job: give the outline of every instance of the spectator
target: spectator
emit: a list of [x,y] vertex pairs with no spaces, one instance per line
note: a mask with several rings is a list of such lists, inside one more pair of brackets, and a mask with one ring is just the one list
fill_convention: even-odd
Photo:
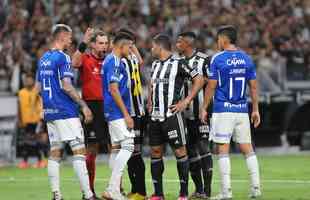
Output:
[[23,160],[19,163],[18,168],[29,168],[28,159],[29,156],[33,151],[36,155],[39,161],[33,166],[37,168],[40,167],[45,167],[47,163],[43,161],[42,157],[41,146],[38,142],[36,132],[37,126],[41,120],[42,110],[42,104],[41,99],[38,94],[34,86],[34,79],[32,74],[27,74],[25,78],[25,84],[24,82],[25,87],[18,92],[19,108],[19,127],[21,128],[20,135],[20,144],[21,144]]
[[[152,0],[127,1],[121,0],[91,0],[87,1],[81,0],[63,1],[65,0],[45,1],[11,0],[0,4],[0,16],[6,16],[0,20],[0,24],[5,24],[0,29],[0,58],[5,56],[6,62],[0,61],[0,75],[2,83],[0,90],[17,91],[13,87],[9,87],[9,81],[16,68],[21,66],[13,58],[13,52],[23,50],[22,57],[27,59],[31,66],[26,69],[36,70],[36,60],[47,47],[49,31],[52,23],[67,22],[73,29],[75,40],[80,41],[84,31],[90,26],[100,26],[105,32],[110,33],[124,26],[137,31],[137,45],[142,51],[146,66],[150,66],[150,39],[156,34],[163,31],[175,37],[180,31],[187,29],[195,32],[200,39],[199,49],[210,52],[214,52],[214,39],[217,27],[222,24],[234,24],[239,29],[240,37],[239,46],[259,59],[265,59],[265,61],[257,61],[257,63],[265,62],[266,58],[275,61],[272,55],[277,55],[276,61],[286,60],[286,62],[277,62],[280,66],[276,68],[283,70],[286,66],[293,76],[288,79],[306,80],[310,75],[307,66],[307,52],[309,52],[310,31],[309,27],[310,21],[310,4],[308,0],[279,0],[275,1],[259,0],[248,1],[244,0],[193,0],[189,1],[185,0],[172,1]],[[282,45],[281,51],[278,41],[282,38],[287,38],[288,46]],[[268,55],[261,57],[265,50],[259,47],[266,44]],[[274,80],[274,74],[269,77],[278,84],[278,80]],[[218,12],[224,13],[219,17]],[[291,52],[291,46],[295,52]],[[270,74],[270,71],[262,74]]]

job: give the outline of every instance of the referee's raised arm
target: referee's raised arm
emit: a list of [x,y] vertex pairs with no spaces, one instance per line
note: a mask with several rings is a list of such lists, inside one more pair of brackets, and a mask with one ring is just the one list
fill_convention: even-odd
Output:
[[85,33],[83,37],[83,39],[81,43],[79,44],[78,48],[75,52],[72,57],[72,66],[75,68],[80,68],[82,65],[82,56],[83,54],[86,50],[91,38],[94,31],[94,29],[92,28],[88,28]]

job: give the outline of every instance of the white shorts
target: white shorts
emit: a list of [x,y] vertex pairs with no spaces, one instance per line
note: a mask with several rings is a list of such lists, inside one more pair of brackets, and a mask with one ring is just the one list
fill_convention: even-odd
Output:
[[120,142],[128,138],[134,138],[135,136],[135,134],[133,130],[129,131],[127,128],[127,127],[126,123],[124,119],[117,119],[119,120],[115,120],[108,122],[109,127],[109,131],[111,140],[111,145],[120,144]]
[[47,122],[47,127],[50,144],[60,143],[69,141],[77,139],[84,142],[84,134],[82,126],[79,118],[71,118],[67,119],[63,119]]
[[230,143],[232,137],[234,141],[235,142],[240,144],[251,143],[251,131],[249,117],[247,113],[232,113],[228,112],[226,113],[214,113],[212,114],[211,125],[211,129],[210,140],[214,141],[216,143]]

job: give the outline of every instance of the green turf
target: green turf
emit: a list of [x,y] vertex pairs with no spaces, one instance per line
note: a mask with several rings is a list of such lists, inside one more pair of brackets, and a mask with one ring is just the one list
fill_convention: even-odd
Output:
[[[310,155],[300,155],[298,156],[259,156],[259,160],[261,168],[262,183],[263,191],[263,200],[310,200]],[[0,199],[7,200],[46,200],[51,199],[47,177],[46,169],[32,169],[20,170],[13,167],[7,168],[0,168]],[[232,183],[234,200],[243,200],[247,199],[249,187],[248,176],[245,163],[241,156],[232,156]],[[79,200],[81,196],[79,192],[79,187],[73,171],[70,165],[66,165],[61,168],[61,176],[63,179],[61,182],[61,187],[65,200]],[[165,178],[164,189],[167,200],[176,200],[179,187],[177,182],[173,182],[177,179],[176,165],[174,160],[165,161]],[[97,166],[97,177],[96,188],[98,195],[102,192],[106,186],[110,171],[106,165],[102,164]],[[146,159],[147,171],[146,170],[148,194],[153,193],[152,185],[150,181],[150,177],[149,160]],[[217,193],[219,189],[219,177],[215,161],[215,169],[213,187],[213,194]],[[129,184],[127,174],[124,178],[124,187],[128,192]],[[193,191],[193,184],[191,181],[190,186],[190,191]]]

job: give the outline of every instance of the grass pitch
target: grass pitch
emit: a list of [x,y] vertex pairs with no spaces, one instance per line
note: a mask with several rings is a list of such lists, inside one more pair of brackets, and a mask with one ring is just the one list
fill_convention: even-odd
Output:
[[[262,156],[258,156],[261,171],[262,187],[263,195],[262,200],[310,200],[310,155],[270,156]],[[46,169],[29,169],[21,170],[14,167],[0,168],[0,200],[47,200],[51,199],[51,195],[48,182]],[[249,189],[249,178],[245,162],[242,156],[238,155],[231,156],[232,166],[232,185],[234,200],[247,200]],[[61,188],[65,200],[80,200],[81,196],[78,183],[72,168],[70,164],[63,164],[61,168]],[[176,200],[179,188],[175,159],[165,160],[164,187],[164,191],[166,196],[166,200]],[[106,164],[101,163],[97,167],[96,191],[99,196],[105,188],[110,174],[110,171]],[[150,178],[150,163],[149,159],[145,159],[146,164],[147,190],[149,196],[153,193],[152,184]],[[215,160],[214,170],[213,196],[219,191],[219,177],[217,163]],[[123,180],[124,189],[129,192],[130,185],[126,171]],[[189,192],[193,192],[193,183],[190,182]]]

